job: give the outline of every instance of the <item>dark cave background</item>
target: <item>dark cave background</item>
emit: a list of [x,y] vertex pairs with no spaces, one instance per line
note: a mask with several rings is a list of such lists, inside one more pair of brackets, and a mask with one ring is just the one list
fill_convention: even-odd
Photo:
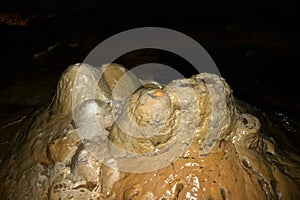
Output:
[[[287,134],[300,141],[299,124],[300,116],[298,69],[300,61],[299,52],[299,24],[298,9],[295,1],[229,1],[214,0],[190,1],[147,1],[143,0],[123,1],[86,0],[66,1],[51,0],[39,1],[33,0],[15,1],[4,0],[0,4],[0,28],[1,58],[0,111],[0,119],[9,118],[15,113],[22,112],[39,107],[49,102],[54,93],[55,86],[61,72],[71,64],[82,62],[88,53],[97,45],[105,39],[122,31],[134,28],[150,26],[170,28],[186,34],[200,43],[211,56],[217,65],[222,75],[230,85],[236,97],[258,108],[271,117],[271,121],[283,128]],[[194,72],[189,64],[178,56],[152,49],[145,49],[132,52],[121,57],[116,61],[129,68],[148,62],[159,62],[170,65],[188,77]]]

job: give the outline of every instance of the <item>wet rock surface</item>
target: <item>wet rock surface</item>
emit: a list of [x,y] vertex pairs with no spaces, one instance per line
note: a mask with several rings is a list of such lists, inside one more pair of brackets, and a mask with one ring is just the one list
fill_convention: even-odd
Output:
[[[295,2],[267,1],[250,1],[241,3],[237,1],[228,2],[216,1],[171,2],[153,1],[126,2],[78,1],[72,3],[63,1],[51,2],[23,1],[25,2],[7,1],[1,2],[0,23],[1,43],[3,51],[1,55],[2,69],[0,85],[0,153],[2,169],[4,160],[9,160],[7,153],[11,151],[15,134],[24,135],[34,128],[33,123],[37,118],[48,119],[46,123],[35,122],[36,127],[41,127],[45,130],[64,130],[65,114],[52,118],[59,122],[52,125],[50,116],[35,112],[49,102],[55,93],[55,86],[62,71],[71,64],[82,61],[90,50],[109,36],[131,28],[147,26],[157,26],[171,28],[191,36],[204,46],[218,65],[222,75],[233,89],[234,95],[258,107],[253,107],[235,99],[236,105],[242,113],[250,113],[259,118],[261,126],[259,133],[259,138],[269,144],[268,140],[275,144],[275,150],[267,150],[274,152],[299,152],[299,99],[297,95],[298,78],[297,67],[299,63],[298,11]],[[49,144],[46,151],[44,147],[37,148],[35,154],[24,156],[21,160],[33,160],[33,155],[42,163],[44,169],[53,169],[53,163],[68,159],[69,154],[74,155],[72,173],[88,181],[82,189],[83,193],[95,187],[94,182],[101,181],[105,186],[102,191],[110,193],[112,186],[119,176],[117,172],[111,171],[86,154],[81,144],[75,131],[63,140],[59,137],[40,141],[36,145]],[[175,56],[152,50],[142,50],[120,57],[117,62],[129,68],[149,62],[162,62],[175,68],[187,77],[197,74],[187,64]],[[121,198],[153,199],[156,193],[145,189],[150,186],[159,191],[160,187],[149,185],[151,181],[144,181],[145,187],[124,180],[124,185],[118,185],[124,192],[119,193],[115,187],[114,192]],[[68,191],[64,178],[48,179],[66,168],[56,166],[51,176],[46,170],[45,189],[39,186],[36,194],[51,186],[52,198],[59,197],[61,191]],[[273,199],[280,184],[276,181],[257,175],[253,180],[259,177],[259,185],[269,185]],[[254,162],[244,159],[239,159],[240,166],[255,174]],[[191,181],[181,175],[175,190],[182,191]],[[25,191],[24,188],[29,188],[28,193],[32,192],[25,182],[19,189],[10,189],[7,185],[5,190],[1,190],[1,195],[7,195],[12,191]],[[215,186],[214,195],[223,198],[227,198],[226,188]],[[266,159],[275,164],[286,162],[270,159],[270,153],[261,152],[258,159]],[[184,193],[178,192],[171,188],[165,195],[183,198]],[[293,183],[286,182],[287,186],[292,185],[289,191],[295,195],[299,193],[299,188],[293,188]],[[103,125],[111,127],[111,119],[103,118]],[[198,173],[198,180],[205,182],[208,176]],[[91,175],[98,174],[99,165],[105,171],[101,177]],[[27,152],[26,147],[21,149],[22,144],[16,147],[21,152]],[[294,160],[294,153],[282,156]],[[285,172],[287,168],[278,164],[278,168]],[[94,106],[106,104],[92,101]],[[13,167],[10,172],[17,171],[19,167]],[[106,107],[100,112],[111,112]],[[11,176],[10,179],[19,179],[21,172],[17,177]],[[265,149],[265,145],[260,141],[261,149]],[[31,168],[27,165],[19,171]],[[79,190],[81,186],[77,184],[74,188]],[[136,179],[144,180],[140,174]],[[67,147],[57,148],[67,143]],[[67,120],[65,124],[74,124]],[[22,131],[15,131],[21,126]],[[133,173],[130,180],[135,180]],[[90,167],[84,167],[88,162]],[[201,167],[195,167],[196,172]],[[213,172],[205,170],[206,174]],[[73,125],[68,128],[74,130]],[[105,183],[105,179],[112,180]],[[244,189],[239,193],[246,193]],[[120,180],[127,176],[122,175]],[[169,187],[167,183],[164,188]],[[192,200],[191,191],[189,195]]]
[[[1,127],[1,148],[0,167],[0,199],[173,199],[298,199],[300,195],[300,158],[287,136],[274,125],[268,122],[268,117],[244,103],[234,100],[231,89],[222,78],[211,74],[198,74],[188,79],[174,80],[164,88],[142,87],[137,91],[128,90],[114,95],[114,91],[119,80],[125,74],[126,69],[116,64],[99,69],[79,64],[69,67],[62,75],[58,83],[56,92],[50,104],[29,114],[15,118]],[[104,75],[96,85],[95,99],[79,98],[75,105],[81,105],[78,109],[82,122],[92,116],[96,116],[97,121],[103,129],[99,136],[92,125],[81,129],[72,112],[75,78],[79,71],[91,81],[102,71]],[[153,163],[153,169],[138,173],[130,170],[122,170],[132,153],[139,153],[131,160],[149,168],[149,158],[155,160],[155,154],[150,153],[166,150],[172,156],[165,160],[169,164],[159,168]],[[111,101],[115,96],[124,106],[114,112]],[[139,80],[129,78],[130,83],[127,88],[135,88]],[[188,143],[180,137],[180,133],[192,136]],[[180,146],[182,151],[173,153],[172,148]],[[125,156],[116,156],[119,151],[126,152]],[[251,114],[258,114],[264,117],[260,120]],[[123,127],[122,124],[135,124],[129,127]],[[115,146],[104,146],[109,142]],[[219,91],[221,83],[224,92]],[[158,130],[151,133],[158,126]],[[114,115],[118,116],[115,122]],[[176,140],[177,135],[180,140]]]

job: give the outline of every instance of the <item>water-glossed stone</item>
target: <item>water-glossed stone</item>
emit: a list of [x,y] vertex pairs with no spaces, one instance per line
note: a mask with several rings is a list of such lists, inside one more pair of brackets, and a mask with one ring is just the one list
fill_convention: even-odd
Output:
[[[15,123],[14,131],[10,130],[9,144],[6,153],[1,153],[0,174],[0,199],[180,199],[299,199],[300,171],[300,157],[291,149],[285,150],[280,149],[272,135],[261,132],[261,123],[257,118],[238,107],[229,87],[223,79],[215,75],[202,73],[187,79],[175,80],[163,87],[142,87],[140,81],[132,75],[128,75],[125,68],[116,64],[106,65],[102,68],[94,68],[84,64],[77,64],[68,68],[63,74],[58,84],[56,94],[51,104],[31,115],[21,119],[22,123]],[[91,86],[95,87],[95,91],[86,91]],[[82,137],[82,132],[87,133],[88,137]],[[76,77],[80,71],[82,77]],[[103,76],[98,80],[101,72]],[[74,93],[79,96],[74,98]]]

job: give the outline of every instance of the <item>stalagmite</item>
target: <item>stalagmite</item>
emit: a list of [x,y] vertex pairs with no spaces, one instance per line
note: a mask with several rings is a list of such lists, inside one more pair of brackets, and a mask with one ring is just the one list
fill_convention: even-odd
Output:
[[6,151],[0,154],[0,199],[145,199],[300,199],[300,157],[292,150],[282,150],[271,133],[261,133],[261,123],[257,117],[242,111],[233,97],[231,89],[224,80],[216,75],[205,73],[195,75],[190,78],[174,80],[163,86],[155,82],[145,84],[121,65],[113,64],[94,67],[84,64],[76,64],[68,68],[62,75],[58,84],[56,93],[49,105],[23,118],[17,123],[10,123],[10,130],[3,128],[1,134],[14,134],[5,141],[1,141],[1,145],[8,143]]

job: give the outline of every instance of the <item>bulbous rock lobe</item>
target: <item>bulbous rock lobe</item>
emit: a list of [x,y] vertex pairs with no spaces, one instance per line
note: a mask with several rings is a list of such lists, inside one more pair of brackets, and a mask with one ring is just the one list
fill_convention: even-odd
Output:
[[[101,69],[82,64],[78,64],[70,67],[64,72],[58,84],[56,94],[49,106],[24,119],[10,142],[12,146],[3,158],[0,168],[0,199],[7,199],[173,199],[299,199],[300,171],[300,156],[289,150],[281,150],[271,135],[261,133],[259,120],[252,115],[240,111],[237,107],[230,88],[222,78],[209,74],[199,74],[187,79],[174,80],[165,87],[142,86],[139,80],[130,75],[126,75],[127,69],[117,64],[106,65]],[[134,161],[127,158],[133,152],[142,155],[138,161],[142,164],[147,161],[143,155],[154,156],[156,149],[163,150],[173,159],[167,160],[168,164],[162,168],[155,168],[155,162],[150,163],[150,167],[157,170],[141,173],[124,173],[118,166],[122,160],[117,157],[110,157],[111,153],[103,154],[103,149],[117,148],[126,152],[125,157],[129,162]],[[87,117],[99,122],[104,129],[100,136],[93,140],[80,138],[79,130],[72,118],[72,103],[79,110],[83,120]],[[73,99],[74,88],[79,90],[78,99]],[[113,100],[120,106],[114,114]],[[103,145],[103,141],[110,142],[114,147]],[[128,83],[128,90],[121,89]],[[191,140],[187,140],[186,136],[193,136]],[[93,86],[95,90],[86,90]]]

